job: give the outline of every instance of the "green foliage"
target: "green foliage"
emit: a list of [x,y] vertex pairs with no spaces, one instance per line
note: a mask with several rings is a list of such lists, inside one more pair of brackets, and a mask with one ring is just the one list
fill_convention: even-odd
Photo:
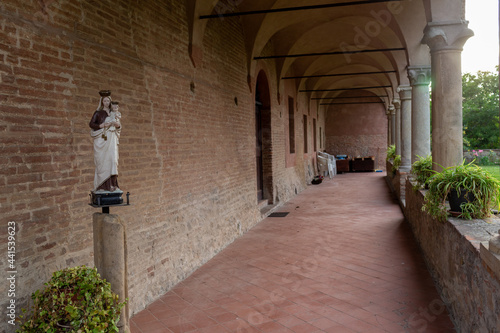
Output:
[[474,158],[475,158],[474,163],[480,166],[485,166],[498,165],[499,159],[497,155],[494,151],[490,150],[487,153],[482,150],[472,150],[472,154]]
[[463,115],[464,137],[464,150],[481,148],[484,149],[494,149],[499,148],[499,87],[498,72],[480,71],[476,74],[465,73],[462,78],[463,90]]
[[395,145],[389,145],[387,149],[387,155],[386,160],[388,161],[394,159],[396,156],[396,149]]
[[120,312],[126,302],[119,302],[118,296],[112,292],[110,284],[101,278],[96,269],[80,266],[54,272],[52,277],[43,290],[38,290],[31,296],[33,303],[30,313],[21,317],[23,323],[16,332],[20,333],[24,332],[35,333],[45,332],[49,333],[64,332],[86,333],[109,332],[119,332],[116,324],[120,317]]
[[481,218],[489,217],[492,204],[498,202],[499,194],[500,182],[480,167],[471,163],[467,164],[463,163],[457,166],[447,168],[440,172],[436,172],[429,180],[429,189],[425,195],[425,202],[422,210],[426,211],[431,215],[440,220],[445,220],[447,216],[447,212],[446,201],[451,189],[455,189],[460,193],[463,191],[468,194],[472,194],[475,198],[470,202],[461,205],[462,210],[461,217],[466,219]]
[[426,157],[417,156],[419,159],[413,163],[411,169],[411,173],[415,176],[416,184],[413,189],[416,190],[427,184],[429,179],[436,173],[432,169],[432,156],[430,155]]
[[387,155],[386,160],[388,161],[392,161],[392,172],[394,172],[395,173],[399,168],[401,164],[401,157],[400,155],[396,155],[396,149],[395,145],[389,145],[387,149]]
[[392,172],[396,172],[398,170],[401,165],[401,156],[399,155],[395,155],[394,160],[393,158]]

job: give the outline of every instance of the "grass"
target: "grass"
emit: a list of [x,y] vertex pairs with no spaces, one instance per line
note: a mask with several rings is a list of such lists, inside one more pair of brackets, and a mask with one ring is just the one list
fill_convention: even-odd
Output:
[[498,165],[495,165],[491,166],[482,166],[480,167],[487,171],[494,177],[499,180],[500,180],[500,166]]

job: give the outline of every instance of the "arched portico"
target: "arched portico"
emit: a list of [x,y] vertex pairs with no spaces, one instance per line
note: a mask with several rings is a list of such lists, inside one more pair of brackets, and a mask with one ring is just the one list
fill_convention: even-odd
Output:
[[[82,2],[78,7],[67,1],[28,1],[4,0],[0,30],[6,46],[1,52],[2,102],[2,160],[5,165],[0,199],[4,219],[18,223],[20,256],[20,298],[25,300],[55,268],[93,262],[86,182],[93,174],[86,115],[95,109],[98,90],[111,89],[123,108],[124,134],[120,141],[120,164],[123,188],[131,188],[138,198],[134,209],[123,210],[122,219],[132,229],[126,241],[130,246],[131,309],[140,309],[260,221],[277,203],[290,201],[309,184],[314,172],[314,162],[318,151],[356,156],[385,155],[387,143],[395,143],[402,160],[401,171],[408,171],[416,155],[425,155],[431,148],[434,161],[446,167],[461,162],[462,147],[460,51],[470,34],[463,10],[463,0],[223,0],[167,0],[136,2]],[[432,147],[429,147],[428,77],[432,80]],[[261,192],[262,203],[272,207],[266,210],[259,204],[257,192]]]
[[[395,115],[388,118],[388,125],[394,137],[387,140],[396,144],[399,153],[403,146],[412,146],[410,164],[419,156],[428,155],[431,151],[428,83],[433,79],[433,127],[432,153],[435,161],[445,166],[459,163],[461,159],[461,107],[459,82],[461,46],[472,34],[465,23],[464,0],[423,0],[419,1],[369,1],[365,4],[348,5],[311,3],[305,6],[297,1],[254,2],[238,1],[233,8],[215,3],[208,7],[199,1],[189,1],[194,24],[191,30],[192,53],[201,54],[196,47],[203,38],[204,18],[200,18],[203,13],[222,17],[226,14],[240,16],[246,32],[245,42],[248,52],[247,58],[249,73],[255,73],[256,58],[275,62],[278,66],[276,77],[278,81],[288,77],[295,77],[301,90],[311,98],[333,98],[344,84],[353,87],[379,87],[390,86],[388,101],[394,98],[393,93],[401,86],[411,85],[413,89],[411,112],[412,126],[401,124],[406,118],[395,109]],[[409,137],[402,128],[412,129]],[[347,82],[342,74],[351,76]],[[283,84],[278,84],[278,95]],[[403,142],[411,136],[412,142]],[[453,79],[442,80],[444,75]]]

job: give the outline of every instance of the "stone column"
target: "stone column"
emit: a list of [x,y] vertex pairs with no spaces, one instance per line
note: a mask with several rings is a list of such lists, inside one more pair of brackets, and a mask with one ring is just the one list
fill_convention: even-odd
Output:
[[395,137],[396,153],[397,155],[401,155],[401,102],[400,98],[396,97],[394,97],[393,102],[393,104],[395,108],[395,115],[396,113],[395,122],[396,127],[395,132]]
[[[472,30],[468,29],[468,21],[457,21],[455,22],[429,22],[425,29],[423,42],[430,47],[431,55],[432,79],[432,157],[434,162],[444,167],[459,165],[463,159],[462,97],[461,53],[465,43],[473,34]],[[434,169],[439,170],[439,166],[434,163]]]
[[392,129],[391,120],[391,113],[389,109],[386,110],[387,124],[387,146],[390,146],[391,144],[391,127]]
[[411,86],[407,85],[403,85],[398,87],[397,91],[399,94],[401,102],[401,162],[400,171],[409,171],[411,167],[411,142],[412,138],[411,133],[412,128],[411,125],[411,114],[412,94],[412,90]]
[[430,138],[431,132],[429,85],[431,78],[431,66],[410,66],[408,69],[408,76],[412,89],[412,107],[411,105],[412,119],[412,144],[411,163],[413,163],[419,159],[418,156],[425,157],[431,154],[431,142]]
[[395,145],[396,141],[395,142],[396,136],[396,111],[394,105],[390,105],[389,108],[390,115],[391,119],[390,121],[391,125],[391,145]]
[[[122,223],[118,215],[112,214],[94,213],[93,218],[94,248],[94,262],[99,274],[111,284],[112,291],[119,296],[120,303],[128,297],[127,274],[126,245],[126,234],[125,227]],[[129,307],[127,303],[121,311],[120,319],[117,325],[121,333],[130,333],[129,320]]]

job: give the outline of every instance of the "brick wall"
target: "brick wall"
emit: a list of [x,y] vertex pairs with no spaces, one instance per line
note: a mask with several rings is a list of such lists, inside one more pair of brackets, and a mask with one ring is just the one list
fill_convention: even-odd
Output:
[[431,327],[437,311],[446,304],[458,332],[498,332],[500,328],[500,275],[491,270],[483,259],[480,250],[480,243],[488,247],[488,242],[498,231],[500,227],[500,221],[497,217],[486,220],[465,220],[457,218],[450,218],[444,222],[437,221],[421,210],[424,200],[424,191],[416,191],[412,189],[413,184],[408,181],[406,185],[406,206],[404,213],[411,226],[416,239],[424,255],[428,268],[432,275],[443,300],[434,300],[428,307],[431,311],[431,315],[426,317],[418,316],[409,319],[419,331],[425,331],[427,327]]
[[[375,168],[385,170],[385,162],[387,146],[387,119],[383,104],[347,104],[343,105],[329,105],[327,110],[325,136],[326,134],[326,152],[333,154],[349,155],[351,157],[359,157],[374,156],[375,160]],[[351,98],[338,101],[351,103],[354,101],[373,101],[374,99],[361,98],[357,99]],[[354,93],[342,95],[343,96],[354,97]]]
[[389,187],[391,191],[397,200],[402,209],[404,210],[405,203],[406,187],[406,179],[410,176],[409,172],[402,171],[400,170],[392,171],[393,166],[393,162],[393,160],[386,161],[386,167],[387,173],[386,180]]
[[[4,227],[9,220],[17,222],[16,248],[17,282],[16,297],[19,311],[33,291],[41,287],[54,271],[68,266],[93,265],[92,227],[91,218],[95,210],[88,205],[88,195],[92,186],[94,170],[92,147],[88,123],[98,103],[98,90],[110,88],[114,100],[119,100],[123,127],[120,142],[120,188],[131,193],[132,207],[112,208],[112,213],[118,213],[127,227],[130,308],[132,313],[140,310],[262,219],[256,197],[254,105],[254,90],[250,91],[247,80],[247,59],[242,31],[238,19],[210,20],[205,30],[203,62],[197,68],[193,67],[188,54],[188,28],[184,1],[133,2],[99,1],[26,1],[4,0],[0,5],[0,100],[1,106],[0,133],[0,210]],[[267,61],[271,105],[272,195],[275,203],[285,202],[306,187],[304,166],[310,157],[297,153],[295,166],[287,168],[285,164],[285,132],[287,108],[282,96],[293,95],[298,89],[288,85],[279,93],[273,61]],[[297,106],[296,142],[303,143],[300,117],[307,109],[306,98],[301,98]],[[6,253],[7,227],[0,232],[0,253]],[[0,271],[6,272],[6,260],[0,260]],[[6,284],[0,284],[0,294],[5,295]],[[4,309],[8,300],[1,299],[0,306]],[[13,328],[0,325],[0,330]]]

